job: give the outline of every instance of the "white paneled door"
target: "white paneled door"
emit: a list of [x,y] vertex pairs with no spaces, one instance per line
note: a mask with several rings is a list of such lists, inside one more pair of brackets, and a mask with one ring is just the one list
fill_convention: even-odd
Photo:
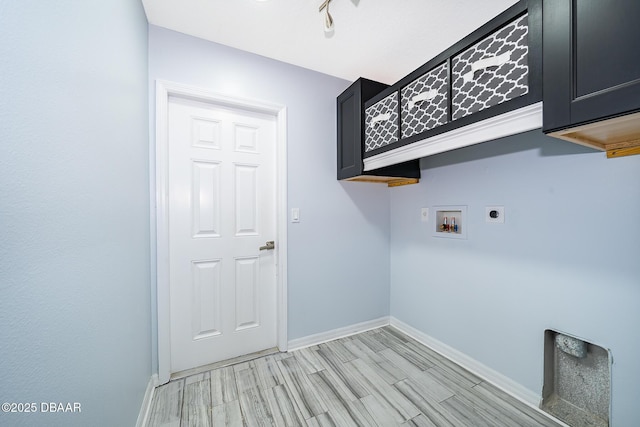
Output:
[[171,372],[177,372],[277,346],[276,277],[275,254],[273,249],[259,249],[276,238],[276,188],[275,183],[276,120],[274,116],[177,97],[169,97],[168,109],[169,223],[169,260]]

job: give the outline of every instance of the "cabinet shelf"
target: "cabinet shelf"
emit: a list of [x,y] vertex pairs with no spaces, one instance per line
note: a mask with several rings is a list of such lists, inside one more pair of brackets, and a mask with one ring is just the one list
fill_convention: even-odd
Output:
[[364,170],[373,169],[424,157],[480,143],[535,129],[542,128],[542,101],[534,104],[457,129],[403,146],[391,151],[386,152],[364,159]]

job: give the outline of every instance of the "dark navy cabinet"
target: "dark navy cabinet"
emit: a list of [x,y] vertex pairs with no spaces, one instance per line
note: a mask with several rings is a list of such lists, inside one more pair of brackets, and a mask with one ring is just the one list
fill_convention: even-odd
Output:
[[[382,181],[387,177],[419,178],[418,158],[537,128],[541,126],[542,76],[542,0],[521,0],[455,44],[391,86],[360,78],[338,98],[338,179],[369,181]],[[365,165],[380,168],[363,172]]]
[[605,150],[631,147],[640,136],[640,116],[625,116],[640,110],[640,0],[545,0],[543,4],[543,71],[544,131],[569,140]]
[[537,103],[542,100],[542,0],[521,0],[473,32],[390,87],[383,90],[365,103],[367,113],[365,153],[365,159],[393,150]]
[[544,4],[543,16],[544,70],[544,129],[548,131],[640,110],[640,0],[546,0]]
[[409,162],[365,172],[363,162],[365,131],[365,114],[364,103],[389,86],[369,79],[360,78],[337,97],[337,180],[346,180],[372,182],[384,182],[391,186],[417,182],[420,176],[419,161],[415,160]]

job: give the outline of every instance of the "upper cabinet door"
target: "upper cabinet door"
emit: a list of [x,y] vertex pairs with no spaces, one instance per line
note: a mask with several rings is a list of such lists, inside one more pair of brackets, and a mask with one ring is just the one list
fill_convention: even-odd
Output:
[[638,20],[640,16],[640,0],[545,0],[543,6],[543,67],[544,131],[551,131],[640,110],[640,27]]
[[363,150],[364,124],[364,102],[388,87],[384,84],[366,79],[361,78],[356,81],[341,94],[337,98],[337,176],[338,180],[354,178],[363,174],[363,162],[362,158]]

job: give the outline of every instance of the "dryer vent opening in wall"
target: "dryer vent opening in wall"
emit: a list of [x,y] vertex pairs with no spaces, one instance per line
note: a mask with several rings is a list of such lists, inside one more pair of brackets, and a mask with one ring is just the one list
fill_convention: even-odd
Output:
[[542,409],[572,426],[582,426],[605,427],[609,426],[610,412],[610,390],[611,356],[608,350],[596,345],[565,334],[550,330],[545,330],[544,359],[544,379]]

